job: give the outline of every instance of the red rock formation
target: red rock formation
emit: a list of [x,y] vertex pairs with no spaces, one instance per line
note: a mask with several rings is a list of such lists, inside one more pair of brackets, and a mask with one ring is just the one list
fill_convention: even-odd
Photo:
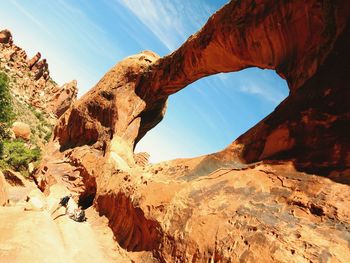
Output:
[[[147,104],[146,108],[139,107],[133,115],[140,116],[141,120],[139,131],[134,143],[140,140],[148,130],[154,126],[153,122],[148,120],[155,120],[157,116],[161,119],[165,109],[165,101],[167,96],[177,91],[201,77],[220,72],[236,71],[251,66],[276,69],[281,76],[287,78],[292,94],[296,93],[303,83],[313,75],[329,53],[336,39],[343,31],[345,26],[349,8],[347,1],[341,1],[335,5],[326,0],[322,5],[313,1],[298,4],[270,1],[257,2],[253,1],[239,2],[230,2],[211,18],[202,30],[188,40],[185,44],[172,54],[153,63],[137,82],[136,92]],[[303,144],[305,140],[291,141],[271,151],[267,147],[264,151],[264,142],[259,139],[260,147],[250,150],[246,146],[240,157],[247,162],[257,161],[287,150],[291,152]],[[89,132],[86,139],[91,142],[96,141],[99,136],[88,127]],[[125,126],[132,122],[126,117],[127,123],[122,124],[118,123],[122,130],[126,130]],[[314,142],[308,147],[314,147],[319,142]],[[272,127],[271,132],[277,132],[276,127]],[[309,27],[300,27],[305,23]],[[335,140],[338,135],[333,133]],[[329,142],[327,147],[334,145]],[[266,140],[269,134],[265,133]],[[60,137],[59,132],[55,137]],[[61,140],[61,145],[66,143]],[[92,124],[87,127],[96,125]],[[327,156],[323,159],[331,157]]]
[[236,71],[253,66],[264,68],[275,69],[282,77],[287,79],[290,88],[293,92],[315,73],[317,69],[332,48],[334,42],[346,25],[350,10],[348,1],[339,1],[336,5],[331,1],[318,2],[312,1],[296,3],[290,2],[266,0],[252,0],[248,1],[232,1],[211,17],[203,28],[197,33],[189,38],[180,48],[170,55],[163,58],[153,65],[139,86],[141,96],[150,85],[156,97],[169,95],[181,89],[198,79],[215,73]]
[[28,104],[30,104],[49,114],[54,120],[55,116],[59,117],[75,101],[77,94],[77,83],[73,81],[69,84],[64,85],[60,87],[50,79],[50,74],[47,61],[44,59],[40,60],[41,56],[40,51],[31,59],[27,61],[27,55],[25,51],[12,43],[12,34],[7,30],[0,31],[0,69],[5,69],[10,78],[10,80],[15,79],[17,83],[11,84],[12,88],[12,92],[20,97]]
[[[159,102],[154,106],[160,109],[160,112],[147,111],[140,114],[146,105],[134,92],[136,82],[141,73],[154,61],[159,57],[155,54],[149,51],[145,51],[137,55],[129,57],[116,65],[101,79],[97,85],[86,94],[67,112],[62,117],[58,125],[55,129],[54,137],[59,141],[62,148],[73,147],[77,145],[92,144],[98,142],[109,142],[110,139],[114,138],[116,144],[119,137],[129,147],[129,151],[132,151],[140,126],[154,127],[161,120],[165,101],[163,100]],[[132,152],[128,153],[130,161],[132,158]]]
[[33,65],[32,70],[35,75],[35,80],[38,80],[45,75],[47,80],[49,74],[48,73],[48,65],[46,59],[43,59],[34,64],[34,67]]
[[27,62],[28,64],[29,69],[32,70],[33,66],[39,61],[41,57],[41,53],[40,52],[36,52],[38,53],[31,59]]
[[118,193],[115,197],[114,193],[110,194],[106,193],[99,196],[97,200],[97,208],[100,212],[100,215],[105,216],[110,219],[109,224],[114,233],[119,233],[116,237],[118,242],[121,246],[129,251],[150,251],[158,248],[161,240],[160,224],[156,220],[146,219],[143,212],[140,208],[135,206],[129,196],[127,196],[123,193]]
[[149,160],[150,156],[147,152],[141,152],[134,155],[135,162],[136,164],[141,166],[143,167],[149,164]]
[[51,96],[48,100],[48,106],[47,106],[50,111],[54,112],[57,117],[59,118],[75,101],[77,97],[77,93],[78,91],[77,86],[77,82],[78,81],[74,80],[70,82],[65,84],[61,87],[58,87],[50,92],[50,96]]
[[[217,262],[290,261],[319,261],[336,260],[349,263],[349,198],[350,143],[347,134],[350,118],[348,105],[350,78],[348,63],[350,59],[350,42],[349,1],[312,1],[302,2],[261,0],[230,2],[210,18],[205,26],[172,54],[160,59],[154,53],[146,52],[126,58],[111,69],[94,88],[62,115],[55,129],[54,139],[50,144],[36,177],[42,179],[44,191],[53,182],[61,184],[80,195],[82,204],[95,206],[101,215],[106,215],[116,238],[123,247],[129,250],[151,250],[155,258],[162,262]],[[178,160],[143,168],[136,165],[132,150],[139,139],[162,119],[168,96],[201,77],[220,72],[236,71],[251,66],[276,69],[280,75],[287,79],[291,92],[288,98],[271,114],[221,152],[192,159]],[[325,175],[332,179],[323,178],[318,175]]]
[[13,133],[15,134],[16,138],[21,138],[27,140],[31,139],[30,138],[31,133],[30,126],[28,124],[21,122],[14,122],[12,128]]
[[6,29],[1,31],[0,32],[0,43],[5,44],[9,44],[11,45],[13,41],[12,39],[12,35],[10,31]]
[[25,61],[27,57],[27,56],[26,52],[19,47],[17,46],[13,46],[13,52],[14,53],[10,54],[9,59],[13,63],[15,67],[20,68],[21,66],[21,62]]
[[[349,121],[345,100],[334,99],[333,92],[343,94],[343,99],[349,96],[343,84],[348,83],[344,69],[345,61],[338,56],[321,69],[320,67],[333,47],[338,36],[342,34],[344,39],[336,52],[342,52],[347,44],[346,39],[349,33],[345,30],[350,12],[350,2],[341,0],[336,4],[330,1],[300,3],[268,1],[232,1],[211,17],[205,26],[196,34],[188,39],[177,51],[155,62],[141,79],[136,92],[153,108],[153,102],[178,91],[201,77],[221,72],[235,71],[253,66],[274,69],[288,81],[291,94],[270,117],[262,122],[234,143],[230,148],[240,144],[243,150],[239,157],[247,163],[273,157],[283,153],[298,160],[297,165],[314,172],[327,174],[336,168],[341,168],[340,172],[346,170],[350,165],[348,157],[349,142],[336,127],[341,123]],[[329,104],[329,108],[315,104],[304,95],[296,94],[310,92],[314,92],[314,101],[322,100]],[[322,133],[326,123],[330,126],[326,136],[319,140],[312,139],[313,135]],[[338,155],[329,150],[335,145],[344,145]],[[326,81],[338,87],[327,93],[328,86],[322,84]],[[300,152],[314,152],[320,151],[319,156],[301,155]],[[332,112],[342,112],[342,120],[336,121],[337,117]],[[333,80],[326,76],[329,66],[332,70]],[[270,120],[278,118],[282,120],[272,124]],[[318,70],[325,72],[313,77]],[[291,105],[295,113],[290,115]],[[276,139],[281,141],[275,146]],[[304,102],[299,102],[301,96]],[[321,146],[322,150],[316,150]]]

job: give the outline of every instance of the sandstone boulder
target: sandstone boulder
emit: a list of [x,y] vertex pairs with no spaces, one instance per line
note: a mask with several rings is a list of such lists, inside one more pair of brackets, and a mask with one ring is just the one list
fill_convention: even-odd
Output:
[[48,64],[46,60],[47,59],[43,59],[34,64],[34,67],[33,65],[32,70],[34,74],[34,78],[37,82],[41,77],[43,77],[45,74],[47,79],[49,75],[48,66]]
[[41,211],[45,209],[46,209],[47,206],[45,197],[41,191],[37,188],[35,189],[34,189],[28,194],[27,199],[27,203],[25,207],[25,210],[28,211]]
[[28,170],[29,174],[32,174],[34,171],[35,167],[34,163],[29,163],[28,166]]
[[30,126],[27,124],[19,121],[15,121],[12,126],[12,130],[14,133],[16,138],[21,138],[25,140],[29,140],[30,138],[31,133]]
[[5,44],[12,44],[12,35],[10,31],[6,29],[1,31],[0,32],[0,43]]
[[36,52],[38,53],[31,59],[27,62],[29,69],[32,70],[33,66],[39,61],[41,57],[41,53],[40,52]]

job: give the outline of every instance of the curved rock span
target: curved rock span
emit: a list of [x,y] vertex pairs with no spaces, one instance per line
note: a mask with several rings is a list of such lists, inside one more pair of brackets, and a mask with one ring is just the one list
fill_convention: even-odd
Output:
[[[213,262],[258,261],[300,262],[337,260],[341,262],[349,262],[350,223],[349,208],[350,141],[347,135],[350,117],[348,104],[350,77],[348,63],[350,59],[350,1],[311,1],[304,2],[286,1],[252,0],[248,1],[231,1],[211,17],[202,29],[171,54],[162,58],[150,51],[145,51],[121,61],[102,78],[99,83],[62,115],[36,177],[43,190],[48,191],[48,185],[59,183],[80,195],[82,204],[86,206],[93,204],[101,215],[106,215],[116,238],[126,250],[151,250],[154,258],[162,262]],[[176,160],[155,165],[140,165],[135,161],[133,150],[137,142],[164,117],[167,97],[202,77],[221,72],[237,71],[252,66],[274,69],[287,80],[291,94],[268,116],[222,151],[197,158]]]

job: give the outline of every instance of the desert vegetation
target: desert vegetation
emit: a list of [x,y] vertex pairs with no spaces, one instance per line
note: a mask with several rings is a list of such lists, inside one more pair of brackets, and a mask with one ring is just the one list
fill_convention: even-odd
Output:
[[[33,133],[28,141],[26,141],[20,138],[15,138],[11,129],[13,122],[22,117],[20,113],[16,113],[18,106],[16,106],[16,99],[12,97],[10,87],[10,79],[5,72],[0,72],[0,151],[0,168],[3,170],[10,169],[18,171],[27,176],[29,174],[28,170],[30,162],[34,165],[40,160],[41,150],[34,135],[38,132],[42,138],[47,141],[51,135],[51,130],[45,126],[49,126],[42,113],[36,112],[35,117],[38,121],[38,124],[34,126]],[[38,129],[39,126],[42,129]]]

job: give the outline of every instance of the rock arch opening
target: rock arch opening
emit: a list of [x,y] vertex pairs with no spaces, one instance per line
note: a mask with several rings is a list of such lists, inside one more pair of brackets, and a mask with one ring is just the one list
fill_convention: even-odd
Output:
[[157,162],[180,158],[194,157],[219,151],[229,145],[232,141],[245,132],[274,110],[276,106],[287,97],[289,91],[286,81],[279,76],[274,70],[265,70],[254,67],[231,73],[222,73],[200,79],[178,92],[169,97],[167,109],[164,119],[154,128],[147,133],[136,146],[135,152],[149,152],[151,162]]

